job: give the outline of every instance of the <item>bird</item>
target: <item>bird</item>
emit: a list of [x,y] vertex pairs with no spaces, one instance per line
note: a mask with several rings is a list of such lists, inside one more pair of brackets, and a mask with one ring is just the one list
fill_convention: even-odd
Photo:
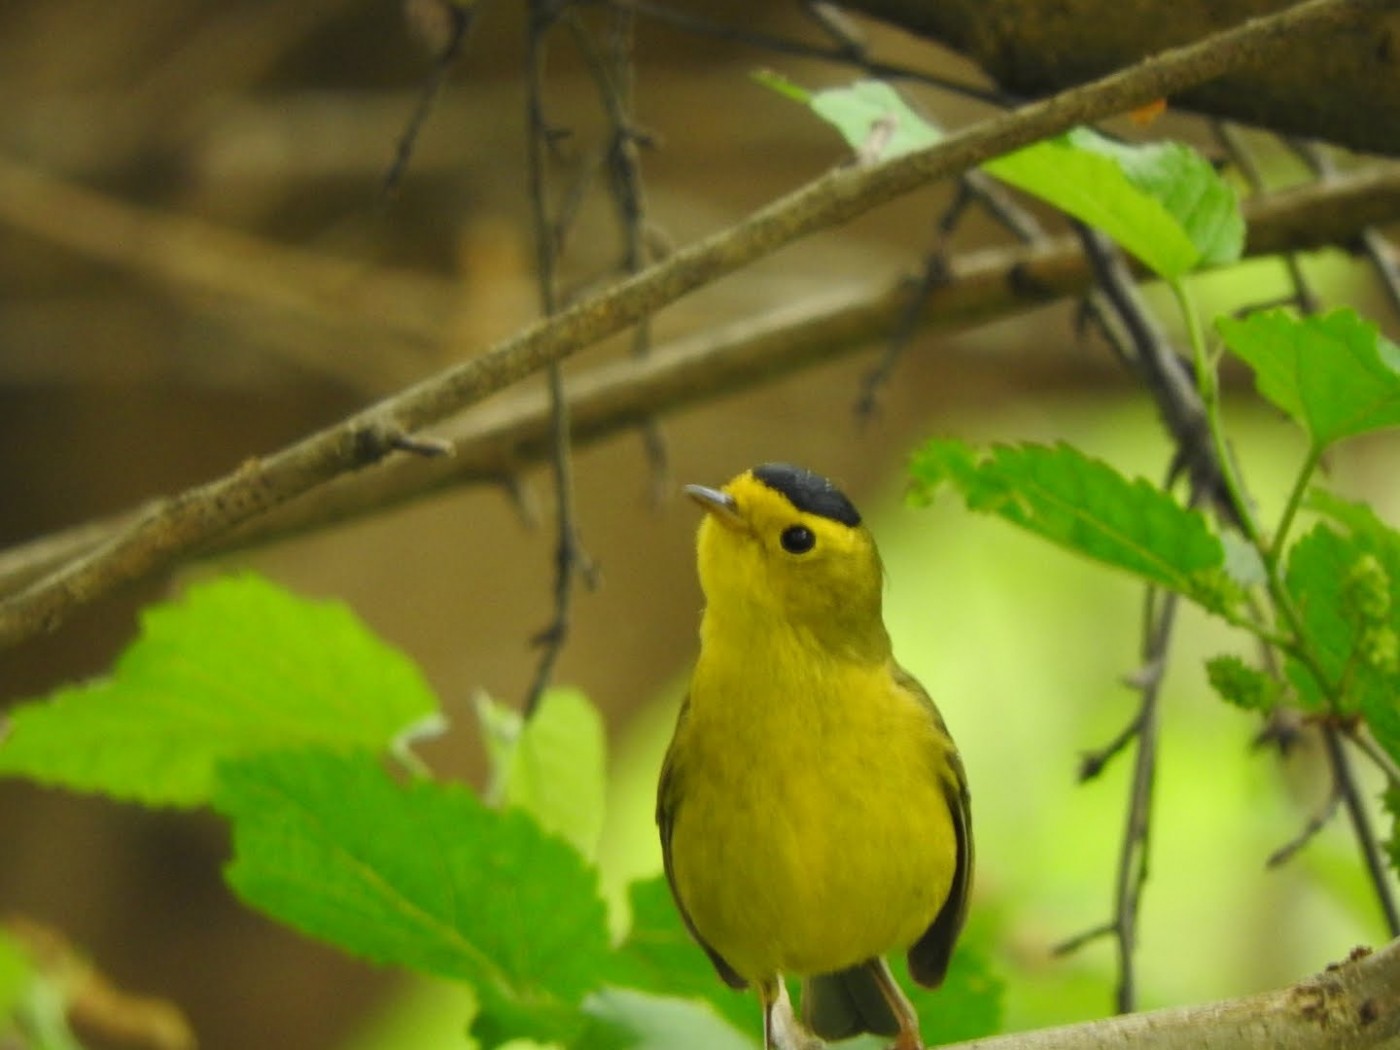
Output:
[[[765,1050],[805,1050],[864,1032],[894,1037],[894,1050],[921,1050],[918,1018],[884,958],[904,951],[911,977],[926,987],[941,984],[966,917],[974,863],[969,791],[964,766],[941,714],[921,685],[895,662],[882,613],[884,569],[873,537],[848,497],[824,476],[787,463],[764,463],[717,488],[689,484],[684,490],[704,511],[696,539],[697,569],[704,597],[699,653],[659,778],[656,816],[667,880],[684,924],[727,985],[755,989],[762,1008]],[[802,1019],[796,1019],[784,978],[800,978]]]

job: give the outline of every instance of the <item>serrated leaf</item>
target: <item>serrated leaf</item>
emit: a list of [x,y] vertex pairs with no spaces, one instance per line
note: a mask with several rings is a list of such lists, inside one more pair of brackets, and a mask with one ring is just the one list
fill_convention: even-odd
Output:
[[1220,317],[1215,324],[1227,347],[1253,368],[1259,393],[1303,427],[1319,450],[1341,439],[1400,424],[1400,348],[1381,336],[1376,326],[1349,309],[1340,309],[1300,319],[1282,310],[1261,311],[1242,319]]
[[234,855],[225,878],[246,903],[302,931],[372,961],[471,982],[477,990],[486,1025],[503,1039],[515,1035],[556,1037],[578,1017],[581,998],[598,985],[608,956],[606,921],[594,874],[568,844],[544,832],[522,811],[489,809],[462,787],[422,781],[398,785],[368,755],[338,756],[319,751],[261,755],[221,765],[215,804],[233,823]]
[[[1312,670],[1291,657],[1286,669],[1304,705],[1314,710],[1324,708],[1329,687],[1346,686],[1340,701],[1344,713],[1362,713],[1376,723],[1377,736],[1388,735],[1400,690],[1400,679],[1393,662],[1377,661],[1369,648],[1375,643],[1366,623],[1354,607],[1356,597],[1351,584],[1355,568],[1368,554],[1355,537],[1345,537],[1321,522],[1291,547],[1285,585],[1303,621],[1304,643],[1312,654],[1324,681],[1320,683]],[[1396,583],[1391,580],[1392,600]]]
[[[1307,505],[1348,529],[1350,541],[1362,557],[1371,556],[1379,562],[1389,582],[1389,607],[1388,626],[1393,636],[1400,636],[1400,533],[1378,517],[1372,508],[1365,504],[1348,501],[1320,489],[1309,492]],[[1400,763],[1400,692],[1390,694],[1382,688],[1364,692],[1360,698],[1363,714],[1374,737],[1396,762]]]
[[1278,681],[1246,663],[1238,656],[1231,654],[1222,654],[1208,660],[1206,664],[1207,675],[1210,683],[1223,700],[1246,710],[1266,712],[1272,709],[1280,695],[1281,687]]
[[556,687],[546,692],[533,716],[527,722],[516,712],[481,694],[476,702],[493,768],[493,802],[524,809],[546,829],[566,839],[587,859],[595,856],[605,814],[606,780],[606,735],[601,717],[581,691]]
[[[1218,265],[1238,260],[1243,247],[1244,225],[1234,190],[1201,155],[1180,143],[1124,144],[1085,128],[1076,129],[987,162],[983,170],[1106,233],[1158,275],[1171,280],[1201,265]],[[815,113],[832,125],[858,154],[869,159],[886,159],[933,145],[944,136],[940,128],[913,110],[893,87],[883,81],[865,80],[808,95],[789,80],[767,85],[812,108]]]
[[110,679],[60,689],[47,699],[19,705],[9,714],[9,732],[0,743],[0,775],[23,776],[43,783],[155,805],[190,806],[208,801],[217,762],[233,757],[298,746],[316,746],[339,750],[388,750],[398,735],[438,718],[436,700],[414,663],[378,639],[342,604],[304,600],[253,574],[222,578],[192,587],[182,599],[145,610],[139,638],[123,653]]
[[1181,506],[1169,495],[1142,479],[1130,480],[1105,463],[1090,458],[1068,446],[1000,445],[978,454],[957,440],[937,440],[927,443],[913,458],[910,469],[915,498],[930,499],[937,488],[949,483],[959,490],[969,509],[1002,517],[1067,549],[1177,591],[1218,612],[1238,601],[1238,588],[1225,576],[1223,547],[1201,513]]

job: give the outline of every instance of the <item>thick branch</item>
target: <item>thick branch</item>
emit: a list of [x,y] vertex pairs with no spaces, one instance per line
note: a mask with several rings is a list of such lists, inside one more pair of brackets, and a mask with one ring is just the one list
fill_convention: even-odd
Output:
[[[1198,38],[1264,12],[1286,9],[1292,0],[1062,0],[1051,5],[1038,0],[843,0],[842,4],[943,43],[976,61],[1003,89],[1023,97],[1035,97],[1081,83],[1171,45]],[[1400,27],[1391,4],[1381,3],[1360,21],[1293,38],[1269,63],[1241,65],[1223,77],[1170,96],[1174,106],[1373,152],[1400,154],[1400,91],[1395,90],[1400,60]]]
[[1356,1050],[1394,1047],[1400,1039],[1400,940],[1376,952],[1362,954],[1288,988],[1229,1001],[1134,1014],[1080,1024],[956,1044],[944,1050],[1116,1050],[1125,1046],[1156,1050]]
[[[762,317],[738,322],[657,349],[647,360],[622,360],[601,366],[571,379],[570,398],[576,445],[594,442],[651,417],[710,400],[852,352],[886,337],[906,309],[909,289],[902,280],[889,286],[789,306]],[[455,456],[431,461],[399,456],[372,470],[344,476],[200,545],[198,550],[225,550],[317,528],[384,509],[452,486],[499,482],[548,454],[549,413],[543,392],[529,392],[481,408],[441,432],[455,444]],[[985,250],[953,258],[948,265],[948,280],[930,293],[919,322],[922,332],[957,329],[1084,292],[1092,277],[1074,238],[1061,238],[1030,247]],[[1245,206],[1249,227],[1248,253],[1255,255],[1348,242],[1367,225],[1400,219],[1400,166],[1376,169],[1254,199]],[[0,553],[0,595],[11,594],[60,566],[87,555],[159,509],[155,503],[108,521],[89,523]]]

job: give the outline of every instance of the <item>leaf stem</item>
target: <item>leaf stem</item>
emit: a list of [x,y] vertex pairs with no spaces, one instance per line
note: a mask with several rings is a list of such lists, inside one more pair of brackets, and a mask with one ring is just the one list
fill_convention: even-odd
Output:
[[1307,457],[1294,483],[1271,545],[1264,553],[1267,565],[1271,574],[1282,556],[1288,535],[1308,485],[1320,462],[1323,449],[1315,440],[1310,446]]

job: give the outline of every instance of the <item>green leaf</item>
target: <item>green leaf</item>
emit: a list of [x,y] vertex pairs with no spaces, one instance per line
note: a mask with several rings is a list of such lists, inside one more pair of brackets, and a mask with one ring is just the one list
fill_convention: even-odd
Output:
[[[1200,154],[1177,142],[1133,145],[1117,142],[1084,127],[987,162],[983,170],[1104,232],[1161,277],[1176,278],[1201,265],[1220,265],[1238,260],[1243,249],[1244,225],[1234,190]],[[933,145],[943,137],[941,129],[912,109],[895,89],[883,81],[866,80],[810,94],[785,79],[768,74],[761,81],[789,98],[808,104],[816,114],[836,128],[850,146],[867,159],[887,159]]]
[[1272,709],[1281,694],[1281,684],[1274,678],[1247,664],[1238,656],[1231,654],[1222,654],[1208,660],[1206,664],[1208,679],[1222,699],[1246,710],[1266,712]]
[[33,978],[33,972],[28,956],[11,936],[0,929],[0,1033],[5,1033],[8,1024],[27,991]]
[[1142,479],[1129,480],[1101,461],[1091,459],[1069,446],[1001,445],[979,454],[957,440],[933,440],[917,452],[910,467],[915,500],[930,501],[938,488],[948,483],[958,489],[970,510],[997,515],[1065,548],[1179,592],[1213,611],[1225,611],[1239,600],[1239,589],[1225,573],[1223,546],[1200,512],[1182,507],[1171,496]]
[[[1292,657],[1286,667],[1304,705],[1316,711],[1325,707],[1328,692],[1337,689],[1341,713],[1364,715],[1381,738],[1390,736],[1400,689],[1395,633],[1390,621],[1378,626],[1367,607],[1374,601],[1374,571],[1380,564],[1355,537],[1344,536],[1325,524],[1318,524],[1290,549],[1285,584],[1303,622],[1303,640],[1324,680],[1319,682],[1313,670]],[[1385,574],[1383,585],[1388,593],[1387,611],[1396,608],[1396,581]]]
[[234,856],[225,876],[244,902],[302,931],[370,960],[473,983],[481,1003],[480,1029],[494,1031],[498,1040],[516,1036],[563,1039],[587,1021],[578,1008],[583,996],[598,985],[608,956],[606,921],[594,874],[568,844],[547,834],[520,810],[490,810],[462,787],[422,781],[397,785],[367,755],[339,756],[317,751],[262,755],[222,765],[214,805],[233,821]]
[[0,743],[0,774],[156,805],[192,806],[207,801],[217,763],[228,758],[303,745],[342,750],[391,748],[395,736],[439,719],[436,701],[417,668],[404,655],[374,637],[346,606],[301,599],[254,575],[220,578],[191,588],[183,599],[144,611],[140,637],[123,653],[110,679],[60,689],[48,699],[26,703],[11,711],[8,733]]
[[[703,1004],[682,999],[648,994],[629,989],[607,988],[590,996],[584,1005],[588,1014],[609,1025],[614,1032],[624,1033],[626,1046],[659,1050],[755,1050],[755,1039],[738,1031]],[[752,1022],[756,1023],[757,1011],[755,1006]]]
[[1089,129],[1079,128],[986,163],[984,170],[1107,234],[1161,278],[1175,279],[1202,265],[1217,265],[1238,260],[1243,247],[1243,222],[1234,191],[1199,154],[1179,143],[1132,145],[1114,142]]
[[[757,1034],[762,1032],[759,1008],[752,993],[739,993],[721,982],[707,956],[692,939],[681,920],[663,876],[635,883],[631,888],[632,928],[613,958],[607,980],[634,988],[706,1001],[738,1031]],[[984,1036],[1000,1028],[1002,984],[991,972],[986,951],[974,932],[959,944],[943,986],[936,990],[922,989],[900,978],[920,1014],[925,1041],[931,1046]],[[903,962],[892,957],[891,963],[898,975],[903,973]]]
[[[1363,607],[1345,614],[1348,622],[1361,633],[1369,626],[1371,633],[1369,641],[1373,651],[1378,645],[1382,652],[1373,652],[1367,663],[1374,669],[1387,665],[1384,649],[1400,636],[1400,533],[1378,517],[1372,508],[1364,504],[1347,501],[1320,489],[1313,489],[1308,496],[1308,505],[1347,529],[1354,553],[1353,570],[1347,575],[1348,585],[1338,597],[1344,603],[1358,599]],[[1400,764],[1400,693],[1389,693],[1382,687],[1364,692],[1360,697],[1363,715],[1375,738],[1396,762]],[[1355,566],[1365,564],[1367,557],[1379,564],[1381,576],[1389,583],[1388,594],[1356,594]],[[1373,577],[1370,587],[1375,588],[1375,571],[1365,573]],[[1305,602],[1310,600],[1306,594],[1298,600]]]
[[605,730],[598,712],[580,691],[556,687],[545,693],[534,715],[527,722],[516,712],[481,694],[476,702],[493,768],[492,801],[524,809],[546,830],[566,838],[585,858],[594,859],[604,819],[606,788]]
[[1400,424],[1400,348],[1383,337],[1375,326],[1349,309],[1337,309],[1324,315],[1298,318],[1282,310],[1259,312],[1242,319],[1220,317],[1215,324],[1227,347],[1253,368],[1259,393],[1301,425],[1319,450],[1341,439]]
[[927,1046],[934,1047],[986,1037],[1001,1030],[1004,983],[993,971],[990,961],[987,939],[975,921],[956,947],[944,983],[938,989],[925,989],[907,980],[902,961],[890,960],[893,969],[918,1013],[924,1042]]
[[649,992],[705,1001],[739,1031],[751,1032],[761,1025],[760,1011],[753,993],[737,992],[722,982],[707,956],[690,935],[681,918],[664,875],[632,884],[629,895],[632,918],[630,931],[610,962],[607,977],[610,983]]
[[880,146],[878,156],[872,160],[902,155],[933,144],[943,138],[941,130],[912,109],[892,86],[882,81],[864,80],[848,86],[818,91],[807,102],[817,115],[835,127],[852,148],[861,151],[878,138]]

